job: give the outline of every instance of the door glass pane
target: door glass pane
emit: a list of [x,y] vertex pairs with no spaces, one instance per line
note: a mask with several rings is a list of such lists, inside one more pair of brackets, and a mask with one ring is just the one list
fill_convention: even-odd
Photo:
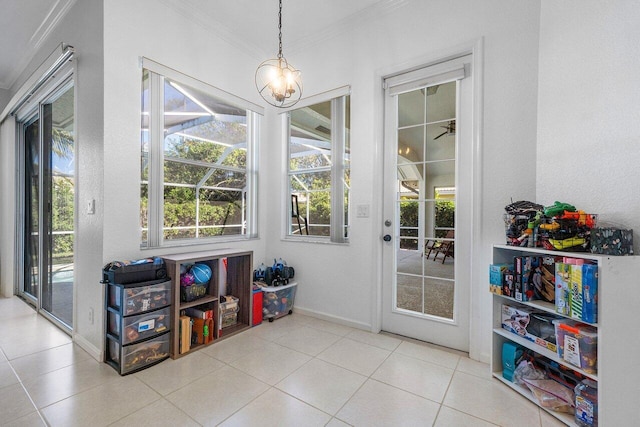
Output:
[[50,150],[49,188],[51,209],[48,218],[48,281],[43,286],[42,307],[68,326],[73,324],[72,310],[73,298],[74,270],[73,258],[74,250],[74,204],[75,182],[74,129],[74,88],[71,87],[49,105],[45,105],[44,133],[50,140],[50,144],[45,144]]
[[25,223],[26,227],[24,237],[25,263],[24,288],[24,292],[37,299],[38,293],[39,248],[39,201],[40,193],[39,176],[40,170],[39,163],[40,159],[39,138],[39,120],[36,120],[24,127],[25,155],[25,175],[26,179],[25,188]]
[[454,296],[455,212],[456,154],[455,122],[456,106],[456,82],[416,90],[398,96],[397,163],[397,187],[396,212],[399,241],[396,251],[396,308],[419,314],[453,320]]

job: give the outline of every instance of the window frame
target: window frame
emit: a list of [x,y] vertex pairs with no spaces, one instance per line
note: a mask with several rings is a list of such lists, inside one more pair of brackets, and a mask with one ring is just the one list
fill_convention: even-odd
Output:
[[[148,108],[149,116],[148,159],[148,193],[147,236],[145,240],[140,236],[142,249],[204,244],[227,241],[247,240],[258,237],[257,185],[258,173],[258,152],[260,132],[260,118],[264,113],[264,108],[225,91],[144,57],[141,57],[141,82],[145,72],[149,72],[149,95]],[[166,78],[206,93],[230,106],[246,110],[247,148],[245,173],[246,179],[246,209],[245,224],[246,232],[241,234],[171,239],[164,239],[164,161],[164,83]],[[140,173],[140,185],[142,185],[142,170]],[[140,142],[142,145],[142,125]]]
[[[284,168],[283,183],[284,213],[282,240],[342,244],[349,244],[351,193],[344,179],[346,171],[351,169],[351,159],[345,148],[350,138],[346,126],[346,98],[351,96],[351,86],[344,86],[323,93],[304,98],[293,107],[286,109],[281,115],[283,146],[283,157],[286,163]],[[330,193],[330,231],[329,236],[312,235],[295,235],[291,232],[293,223],[291,198],[292,190],[290,183],[290,176],[297,174],[290,169],[291,154],[290,149],[291,136],[290,115],[292,111],[331,101],[331,165],[312,169],[326,169],[330,171],[331,180],[329,189]],[[345,205],[345,192],[349,193],[347,205]]]

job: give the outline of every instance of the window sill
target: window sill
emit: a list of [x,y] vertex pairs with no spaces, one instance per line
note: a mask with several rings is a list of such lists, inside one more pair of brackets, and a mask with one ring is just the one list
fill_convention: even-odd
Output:
[[140,250],[158,250],[168,248],[179,248],[195,246],[212,245],[222,244],[232,242],[247,242],[253,240],[260,240],[259,236],[230,236],[226,237],[203,239],[176,240],[167,242],[159,246],[140,246]]
[[335,242],[331,241],[328,237],[322,237],[306,236],[296,237],[286,236],[281,238],[282,242],[307,243],[318,244],[332,245],[343,246],[349,246],[349,240],[342,242]]

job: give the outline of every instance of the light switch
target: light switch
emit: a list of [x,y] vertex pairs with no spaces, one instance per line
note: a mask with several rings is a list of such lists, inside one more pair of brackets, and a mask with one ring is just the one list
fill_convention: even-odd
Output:
[[87,214],[91,215],[95,214],[95,199],[91,199],[87,204]]
[[367,218],[369,217],[369,213],[370,207],[368,204],[364,204],[360,205],[357,205],[356,212],[356,216],[359,218]]

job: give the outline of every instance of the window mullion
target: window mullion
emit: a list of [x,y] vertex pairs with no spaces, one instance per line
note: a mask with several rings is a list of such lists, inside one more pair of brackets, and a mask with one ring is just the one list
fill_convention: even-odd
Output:
[[158,74],[150,72],[149,83],[150,98],[149,137],[149,185],[148,192],[149,196],[148,207],[148,247],[158,247],[162,244],[163,238],[164,211],[163,207],[164,193],[164,166],[163,168],[164,149],[164,77]]
[[345,164],[344,159],[346,134],[345,111],[345,97],[340,97],[332,100],[331,104],[332,136],[332,156],[333,164],[331,168],[331,211],[330,226],[331,239],[333,242],[342,243],[346,241],[344,228],[345,220],[344,197],[345,190],[344,173]]

